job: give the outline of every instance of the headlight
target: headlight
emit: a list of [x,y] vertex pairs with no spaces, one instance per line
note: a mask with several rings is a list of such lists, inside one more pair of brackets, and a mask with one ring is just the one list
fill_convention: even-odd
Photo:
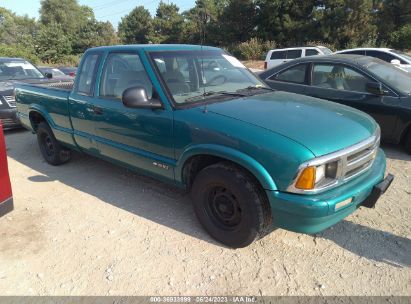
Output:
[[313,159],[301,165],[292,182],[287,189],[288,192],[303,194],[311,194],[323,192],[330,188],[356,177],[369,169],[372,165],[377,155],[380,139],[380,129],[377,127],[373,136],[359,143],[341,150],[319,157]]
[[339,165],[339,161],[336,161],[317,166],[310,166],[303,169],[297,178],[295,184],[295,188],[302,190],[313,190],[317,188],[321,188],[329,186],[337,181],[337,174]]

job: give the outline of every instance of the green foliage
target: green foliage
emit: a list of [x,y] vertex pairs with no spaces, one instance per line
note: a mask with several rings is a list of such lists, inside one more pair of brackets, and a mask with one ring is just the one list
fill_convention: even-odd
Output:
[[126,44],[144,44],[149,43],[150,36],[153,30],[153,20],[151,16],[149,11],[142,6],[139,6],[134,9],[126,16],[122,18],[118,28],[119,36],[122,42]]
[[0,40],[2,53],[53,63],[77,64],[79,56],[90,47],[115,44],[119,42],[130,44],[163,43],[176,43],[205,44],[223,47],[235,55],[244,59],[253,60],[261,59],[269,49],[276,47],[286,47],[306,45],[323,45],[333,50],[350,47],[385,46],[403,49],[411,49],[411,0],[328,0],[324,1],[310,0],[305,1],[295,0],[196,0],[193,8],[182,13],[174,3],[160,1],[155,16],[151,16],[149,11],[142,6],[138,6],[122,19],[118,26],[118,38],[111,23],[97,21],[91,8],[80,4],[77,0],[41,0],[40,17],[38,21],[26,16],[18,16],[10,11],[0,7]]
[[41,25],[35,39],[36,45],[36,51],[41,60],[44,62],[56,63],[63,59],[65,56],[71,54],[71,43],[68,37],[65,35],[61,25],[54,23],[46,25]]
[[26,59],[32,62],[33,63],[38,63],[40,60],[36,55],[27,50],[24,46],[20,45],[10,45],[0,44],[0,57],[17,57]]
[[399,29],[399,30],[392,33],[390,38],[391,44],[394,48],[405,50],[411,49],[411,24],[408,24]]
[[275,48],[276,46],[275,42],[271,41],[267,41],[265,42],[256,38],[251,38],[250,40],[242,43],[238,45],[238,49],[235,52],[239,58],[246,60],[260,60],[264,59],[265,56],[268,51]]
[[174,3],[168,4],[160,1],[153,23],[154,30],[150,37],[150,41],[154,43],[178,43],[182,41],[182,37],[184,21],[183,16],[179,13],[179,9]]

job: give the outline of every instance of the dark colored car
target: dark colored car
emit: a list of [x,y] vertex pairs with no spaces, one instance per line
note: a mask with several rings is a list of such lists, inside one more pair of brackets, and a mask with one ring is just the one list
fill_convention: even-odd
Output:
[[57,68],[64,73],[64,74],[69,76],[71,77],[75,77],[77,72],[77,68],[75,67],[64,67],[62,66]]
[[73,80],[73,77],[65,74],[62,71],[57,68],[41,66],[37,68],[42,72],[42,74],[46,77],[61,80]]
[[3,129],[9,129],[21,126],[20,125],[20,121],[17,116],[16,106],[14,94],[14,84],[18,81],[26,81],[30,82],[37,81],[42,81],[46,79],[40,71],[36,67],[26,60],[19,58],[0,58],[0,119],[3,125]]
[[51,80],[43,75],[39,69],[25,59],[0,57],[0,119],[3,125],[3,129],[10,129],[22,126],[18,117],[14,93],[15,83],[22,82],[32,84],[41,84],[47,83],[52,86],[55,82],[59,85],[71,85],[74,79],[69,77],[65,79],[59,79]]
[[272,69],[265,71],[259,75],[271,88],[284,91],[307,95],[336,102],[362,110],[372,116],[380,125],[382,132],[382,140],[396,144],[403,143],[407,152],[411,154],[411,74],[401,70],[388,63],[376,58],[356,55],[330,55],[303,58],[283,64]]
[[6,150],[6,147],[4,139],[3,130],[0,122],[0,217],[7,213],[13,210],[13,202],[11,185],[8,170]]

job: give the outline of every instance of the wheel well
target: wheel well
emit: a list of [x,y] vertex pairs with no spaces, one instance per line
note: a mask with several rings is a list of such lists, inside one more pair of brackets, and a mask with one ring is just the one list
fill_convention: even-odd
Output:
[[33,111],[29,113],[29,118],[34,131],[36,131],[38,126],[41,122],[46,121],[44,117],[39,113],[35,111]]
[[261,184],[255,176],[247,169],[237,163],[227,159],[211,155],[198,155],[192,157],[187,160],[183,168],[183,182],[186,186],[188,191],[190,191],[194,180],[196,176],[200,171],[209,166],[221,162],[226,162],[230,163],[234,166],[241,169],[247,173],[253,180],[256,184],[262,190],[264,189]]
[[404,144],[406,139],[409,133],[410,135],[411,131],[411,122],[405,129],[402,133],[400,141],[400,144]]

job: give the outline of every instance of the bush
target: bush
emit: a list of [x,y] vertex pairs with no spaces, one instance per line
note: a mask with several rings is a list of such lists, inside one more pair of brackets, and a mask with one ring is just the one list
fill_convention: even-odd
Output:
[[405,49],[411,49],[411,24],[409,24],[402,27],[402,28],[397,31],[393,32],[390,38],[391,46],[395,48],[404,50]]
[[62,57],[57,61],[42,61],[42,64],[48,66],[78,66],[81,58],[82,54],[78,54],[80,55],[66,55]]
[[236,49],[233,53],[239,57],[244,60],[262,60],[264,59],[267,52],[272,49],[276,47],[276,43],[272,41],[268,41],[264,42],[263,41],[258,39],[259,38],[253,38],[248,41],[242,43],[238,45]]
[[39,62],[39,58],[34,54],[29,51],[24,47],[19,45],[8,45],[0,44],[0,57],[17,57],[25,59],[30,61],[33,63],[37,63]]
[[335,52],[337,49],[335,45],[333,44],[320,41],[308,41],[304,44],[307,46],[322,46],[326,47],[332,51]]

